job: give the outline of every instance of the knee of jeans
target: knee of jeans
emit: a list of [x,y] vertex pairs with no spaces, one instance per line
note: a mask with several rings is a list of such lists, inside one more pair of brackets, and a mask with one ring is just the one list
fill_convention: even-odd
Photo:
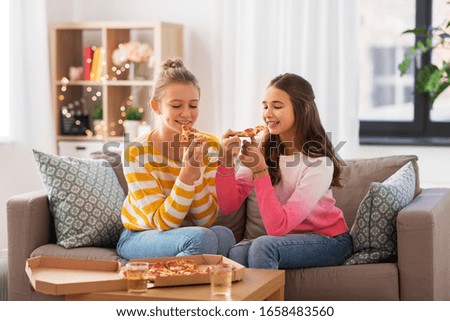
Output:
[[274,238],[271,236],[265,235],[257,238],[252,241],[252,244],[249,250],[249,255],[252,255],[252,253],[256,253],[257,256],[259,254],[258,253],[270,251],[272,248],[272,244],[271,240]]
[[230,247],[237,243],[234,235],[232,231],[228,228],[223,226],[213,226],[209,228],[211,229],[210,230],[214,232],[220,241],[227,243],[228,246],[228,243]]
[[207,228],[201,227],[191,227],[195,232],[188,236],[188,242],[198,253],[209,254],[216,254],[218,246],[218,239],[215,233]]
[[251,245],[251,243],[247,241],[248,242],[241,242],[233,246],[229,251],[229,258],[234,261],[239,263],[245,266],[248,266],[248,252]]

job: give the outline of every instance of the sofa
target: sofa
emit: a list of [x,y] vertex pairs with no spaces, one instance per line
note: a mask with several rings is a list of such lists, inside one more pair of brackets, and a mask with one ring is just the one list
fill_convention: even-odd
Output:
[[[420,188],[417,157],[412,155],[347,160],[343,170],[343,188],[333,188],[337,206],[343,210],[348,227],[352,226],[361,201],[367,193],[372,182],[382,182],[410,161],[413,164],[416,178],[415,183],[414,199],[399,212],[396,219],[397,233],[397,258],[390,262],[286,270],[285,300],[450,300],[450,253],[447,248],[450,243],[450,188]],[[112,248],[86,247],[67,249],[55,244],[56,240],[52,218],[49,211],[48,199],[45,191],[35,191],[13,197],[7,202],[8,259],[8,296],[10,300],[63,300],[65,297],[44,295],[33,290],[25,272],[25,262],[29,257],[40,256],[51,256],[96,259],[109,259],[123,261]],[[245,238],[252,238],[266,234],[258,209],[255,196],[251,194],[243,205],[234,215],[226,216],[220,215],[215,224],[230,227],[238,240]],[[128,191],[121,168],[117,165],[114,170],[124,191]]]

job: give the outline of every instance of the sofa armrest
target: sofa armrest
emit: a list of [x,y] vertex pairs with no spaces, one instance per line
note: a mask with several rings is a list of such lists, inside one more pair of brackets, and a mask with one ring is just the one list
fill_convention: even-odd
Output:
[[450,280],[450,270],[449,261],[450,253],[447,248],[450,243],[450,189],[445,188],[424,189],[410,204],[400,211],[397,219],[398,257],[398,263],[400,278],[400,292],[401,300],[450,300]]
[[30,283],[25,272],[25,263],[33,250],[40,246],[49,242],[50,228],[50,217],[48,203],[47,193],[42,190],[19,195],[9,199],[7,203],[7,221],[8,243],[8,296],[9,300],[30,300],[32,297],[27,297],[30,292]]

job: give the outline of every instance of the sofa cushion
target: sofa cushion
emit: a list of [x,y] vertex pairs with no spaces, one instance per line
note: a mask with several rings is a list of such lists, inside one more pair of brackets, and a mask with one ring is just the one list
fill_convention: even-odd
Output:
[[37,163],[47,190],[49,201],[49,209],[54,218],[57,244],[67,248],[86,246],[115,247],[123,227],[120,217],[122,205],[125,195],[110,164],[106,161],[102,160],[81,159],[69,157],[64,157],[46,154],[42,152],[33,151]]
[[342,177],[343,188],[332,188],[334,196],[336,200],[336,206],[343,210],[346,221],[349,228],[353,225],[359,205],[364,197],[367,193],[372,182],[382,182],[385,180],[407,163],[411,161],[415,171],[415,197],[420,193],[419,172],[417,162],[417,156],[411,155],[400,155],[398,156],[383,157],[368,159],[361,159],[345,160],[347,166],[343,166]]
[[102,152],[94,152],[90,154],[90,157],[94,159],[104,159],[108,161],[110,163],[125,194],[128,194],[128,186],[123,170],[123,164],[121,161],[121,155],[119,151],[110,151],[108,149],[106,155]]
[[285,300],[313,301],[326,300],[364,300],[368,301],[375,300],[382,300],[386,301],[395,300],[399,300],[399,272],[396,264],[388,263],[376,264],[345,266],[336,266],[286,270]]
[[214,226],[219,225],[227,227],[232,230],[233,233],[237,242],[243,239],[246,220],[246,203],[244,202],[240,208],[234,213],[227,215],[222,214],[220,210],[217,218],[213,224]]
[[261,217],[256,196],[255,190],[253,190],[248,197],[246,201],[247,211],[246,222],[244,236],[245,239],[253,239],[263,235],[268,235]]
[[396,221],[398,213],[401,209],[411,202],[414,196],[415,184],[415,174],[412,163],[410,161],[393,175],[382,183],[372,183],[368,192],[361,203],[356,216],[355,222],[350,231],[353,238],[354,254],[344,264],[360,264],[382,262],[388,260],[395,260],[397,252],[397,244]]

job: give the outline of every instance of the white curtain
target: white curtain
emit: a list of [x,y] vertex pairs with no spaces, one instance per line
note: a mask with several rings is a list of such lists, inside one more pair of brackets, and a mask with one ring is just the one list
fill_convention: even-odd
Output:
[[220,75],[216,75],[218,92],[216,105],[221,107],[215,114],[215,127],[220,128],[222,132],[231,125],[238,129],[262,123],[262,109],[261,102],[266,87],[270,80],[281,73],[290,72],[298,74],[309,80],[315,91],[317,104],[326,130],[332,133],[333,142],[337,145],[341,141],[348,141],[340,151],[342,157],[351,156],[354,147],[358,145],[357,88],[358,83],[357,32],[357,0],[224,0],[221,7],[220,36],[221,41],[220,66]]
[[4,144],[0,144],[0,169],[0,249],[7,248],[6,217],[6,202],[11,196],[43,188],[39,173],[34,161],[31,149],[34,148],[49,152],[55,152],[54,122],[50,99],[48,33],[46,14],[46,0],[29,1],[25,0],[10,1],[10,78],[11,142]]
[[11,11],[11,68],[11,103],[13,104],[11,122],[13,142],[24,145],[51,150],[55,140],[54,133],[54,125],[50,94],[50,80],[48,30],[46,12],[46,0],[31,1],[23,0],[10,1]]

